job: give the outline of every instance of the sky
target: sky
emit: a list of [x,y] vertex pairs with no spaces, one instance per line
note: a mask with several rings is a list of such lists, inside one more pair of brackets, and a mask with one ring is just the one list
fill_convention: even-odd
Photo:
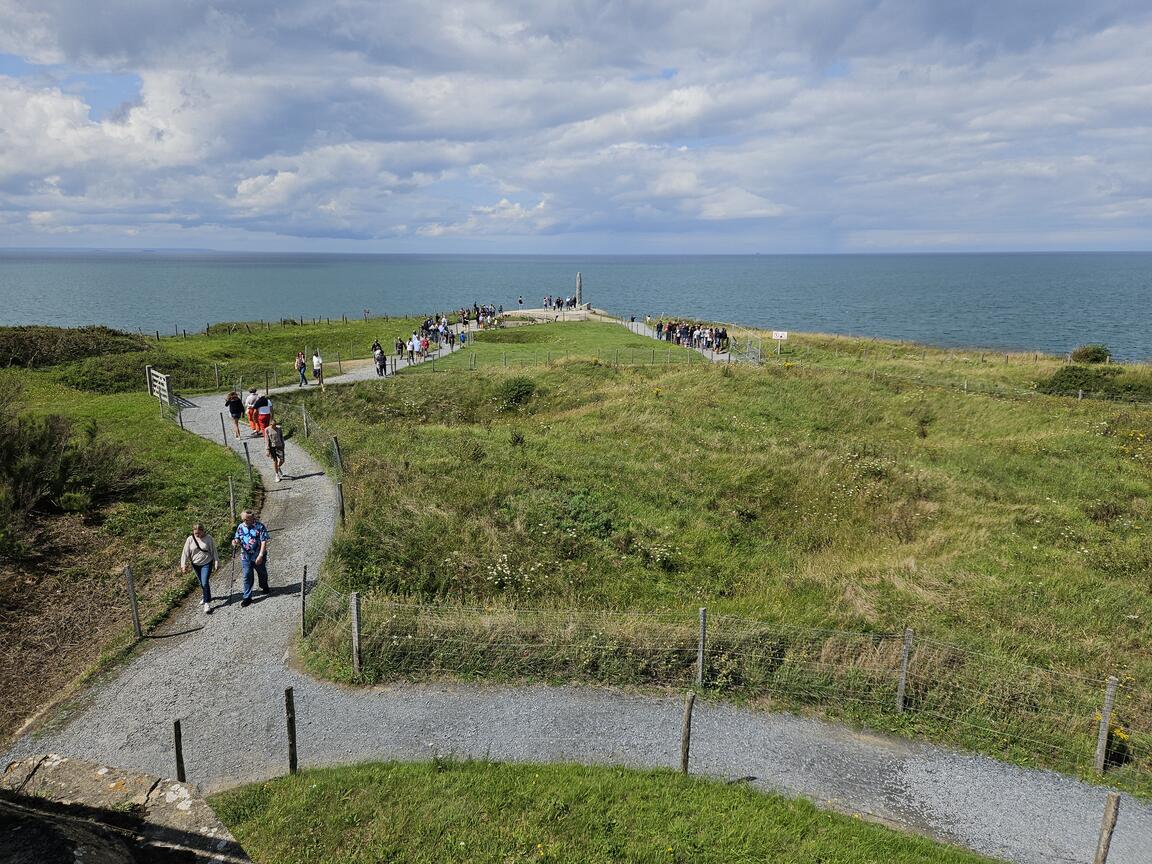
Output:
[[0,247],[210,248],[223,250],[543,254],[800,253],[1152,249],[1152,4],[1147,0],[804,0],[479,0],[475,2],[390,0],[0,0]]

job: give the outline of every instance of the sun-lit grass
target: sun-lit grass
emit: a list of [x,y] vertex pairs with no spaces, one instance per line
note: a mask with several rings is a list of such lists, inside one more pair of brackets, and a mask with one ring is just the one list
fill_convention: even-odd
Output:
[[[619,325],[596,322],[576,322],[540,324],[520,324],[513,321],[507,327],[471,334],[468,350],[436,359],[436,371],[459,369],[541,369],[556,363],[577,359],[594,360],[610,365],[671,365],[707,362],[700,355],[683,348],[664,345],[644,336],[634,334]],[[431,364],[424,364],[405,374],[426,374],[432,371]]]
[[[350,521],[336,539],[328,573],[338,589],[376,589],[409,600],[439,599],[478,605],[678,610],[691,622],[697,607],[781,625],[885,634],[912,627],[918,635],[993,657],[986,670],[967,680],[974,705],[984,687],[1000,691],[1000,661],[1024,662],[1101,682],[1110,673],[1126,681],[1120,722],[1147,730],[1152,724],[1151,696],[1139,683],[1152,680],[1152,655],[1145,636],[1152,613],[1152,557],[1145,538],[1152,491],[1150,409],[1037,395],[1014,399],[807,367],[619,367],[595,361],[559,360],[541,368],[489,368],[473,374],[419,374],[309,397],[309,416],[343,442]],[[1007,756],[1068,769],[1077,762],[1022,756],[1016,742],[962,734],[903,719],[934,735]],[[1090,758],[1091,713],[1077,696],[1075,729],[1065,723],[1062,745]],[[615,326],[603,338],[635,338]],[[507,394],[530,393],[518,406]]]
[[747,788],[665,772],[559,765],[519,765],[439,759],[429,764],[382,763],[312,771],[217,794],[209,802],[256,864],[394,862],[458,862],[592,864],[624,861],[660,864],[723,862],[858,864],[973,864],[991,859],[848,817],[822,811],[805,802],[769,795]]

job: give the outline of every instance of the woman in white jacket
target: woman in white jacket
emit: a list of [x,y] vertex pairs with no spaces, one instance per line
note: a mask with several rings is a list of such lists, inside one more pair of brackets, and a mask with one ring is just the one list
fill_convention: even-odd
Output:
[[212,598],[209,579],[213,571],[219,569],[218,553],[213,538],[207,533],[204,525],[198,522],[193,527],[193,531],[186,540],[182,551],[180,567],[182,572],[187,573],[190,565],[196,571],[202,590],[202,606],[204,614],[210,614]]

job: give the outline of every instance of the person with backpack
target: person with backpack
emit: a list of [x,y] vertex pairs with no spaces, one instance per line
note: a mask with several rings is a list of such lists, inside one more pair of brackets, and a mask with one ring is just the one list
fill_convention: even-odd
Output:
[[318,348],[317,348],[312,356],[313,378],[317,384],[323,385],[323,361]]
[[273,464],[276,482],[281,482],[284,478],[282,472],[285,456],[285,445],[282,430],[277,420],[272,419],[270,425],[265,429],[264,434],[267,452]]
[[377,343],[377,347],[374,349],[373,356],[378,377],[384,377],[386,373],[387,358],[382,348]]
[[218,554],[213,538],[207,533],[203,523],[197,522],[184,544],[181,555],[180,568],[183,573],[189,572],[189,567],[195,569],[202,591],[202,609],[205,615],[211,613],[211,602],[210,575],[219,568]]
[[239,422],[244,413],[244,402],[236,391],[230,391],[227,396],[224,404],[228,411],[234,426],[235,438],[241,438]]
[[299,381],[298,386],[305,387],[308,383],[306,373],[306,361],[304,351],[297,352],[294,364],[294,367],[299,377]]

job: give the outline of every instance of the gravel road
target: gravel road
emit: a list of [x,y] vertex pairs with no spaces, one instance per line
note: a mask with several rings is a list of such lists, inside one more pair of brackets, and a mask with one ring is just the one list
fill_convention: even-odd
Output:
[[[266,457],[256,459],[269,495],[261,517],[271,532],[269,567],[273,591],[244,610],[239,605],[239,574],[232,600],[205,617],[194,595],[135,656],[68,709],[61,723],[18,741],[6,759],[51,751],[163,776],[173,773],[171,720],[182,719],[187,777],[209,791],[285,773],[287,765],[283,689],[294,687],[302,766],[317,766],[374,759],[425,759],[436,753],[507,760],[676,767],[682,709],[678,696],[640,695],[599,688],[398,685],[358,690],[308,678],[287,664],[298,619],[298,587],[303,567],[317,574],[332,538],[337,517],[334,483],[297,444],[287,442],[287,482],[275,483]],[[809,799],[836,810],[858,814],[1021,864],[1092,861],[1106,790],[1054,773],[1015,767],[971,754],[859,732],[834,724],[698,701],[693,726],[691,770]],[[1124,795],[1109,863],[1146,864],[1152,860],[1152,806]],[[184,415],[188,430],[220,442],[219,414],[223,397],[195,397]],[[369,364],[329,384],[375,377]],[[213,582],[217,595],[228,591],[227,567]]]

